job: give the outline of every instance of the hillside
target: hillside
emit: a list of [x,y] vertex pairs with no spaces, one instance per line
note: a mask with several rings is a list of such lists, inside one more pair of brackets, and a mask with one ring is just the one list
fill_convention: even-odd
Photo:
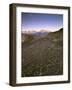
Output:
[[62,27],[59,31],[55,32],[47,33],[49,34],[44,37],[39,37],[33,36],[33,35],[28,37],[27,35],[24,37],[27,37],[25,41],[26,42],[22,42],[22,77],[35,76],[39,76],[54,75],[59,75],[63,74],[63,29]]

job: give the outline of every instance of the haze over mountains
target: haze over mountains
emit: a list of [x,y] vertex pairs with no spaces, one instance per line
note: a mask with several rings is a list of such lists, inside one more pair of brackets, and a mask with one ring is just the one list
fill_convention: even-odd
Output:
[[22,31],[23,34],[32,35],[40,36],[44,36],[48,34],[49,33],[59,31],[57,30],[53,31],[51,30],[42,29],[40,30],[26,30]]

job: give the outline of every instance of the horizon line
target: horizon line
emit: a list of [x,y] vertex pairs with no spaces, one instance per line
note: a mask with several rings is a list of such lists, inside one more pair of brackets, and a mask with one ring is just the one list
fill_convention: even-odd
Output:
[[21,30],[22,34],[24,32],[42,32],[40,31],[45,32],[55,32],[61,30],[59,29],[63,29],[63,27],[55,30],[41,29],[36,30],[38,29],[33,29]]

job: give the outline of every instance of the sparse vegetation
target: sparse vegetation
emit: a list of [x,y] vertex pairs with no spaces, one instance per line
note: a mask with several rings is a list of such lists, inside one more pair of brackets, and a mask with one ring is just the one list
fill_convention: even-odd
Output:
[[58,30],[60,31],[50,33],[47,35],[43,37],[37,37],[33,35],[26,35],[26,33],[23,37],[22,35],[22,39],[24,39],[24,41],[22,43],[22,77],[37,76],[55,75],[59,75],[63,74],[63,29]]

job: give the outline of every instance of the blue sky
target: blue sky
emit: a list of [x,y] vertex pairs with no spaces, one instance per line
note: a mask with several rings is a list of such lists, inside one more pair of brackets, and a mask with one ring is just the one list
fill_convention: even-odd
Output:
[[63,27],[63,15],[61,14],[52,14],[38,13],[26,13],[22,12],[21,17],[21,25],[22,31],[27,30],[39,30],[43,29],[55,31],[58,30]]

